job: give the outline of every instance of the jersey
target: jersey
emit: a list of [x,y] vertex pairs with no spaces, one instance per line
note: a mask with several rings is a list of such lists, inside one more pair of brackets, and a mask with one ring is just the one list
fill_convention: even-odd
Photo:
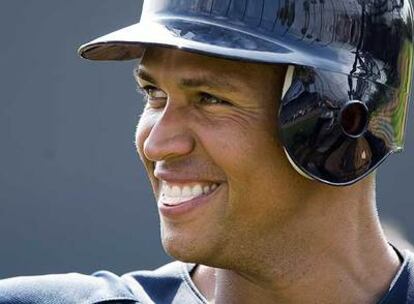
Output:
[[[100,271],[90,275],[86,275],[75,273],[26,277],[19,277],[0,280],[0,304],[105,304],[197,304],[204,304],[208,303],[192,282],[190,273],[196,265],[176,261],[166,265],[154,271],[136,271],[119,276],[107,271]],[[406,251],[403,255],[403,262],[388,291],[379,304],[414,304],[414,255]]]

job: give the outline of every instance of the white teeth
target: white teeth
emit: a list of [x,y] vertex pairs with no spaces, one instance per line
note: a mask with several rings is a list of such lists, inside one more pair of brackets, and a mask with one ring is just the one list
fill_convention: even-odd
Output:
[[173,185],[172,190],[170,194],[172,197],[180,197],[181,195],[181,190],[178,186],[174,186]]
[[171,187],[165,184],[163,184],[163,189],[162,187],[163,193],[164,195],[171,196],[172,192],[172,191]]
[[193,186],[186,185],[181,187],[177,185],[169,185],[163,181],[161,189],[161,197],[164,204],[171,205],[178,205],[182,203],[193,199],[200,196],[208,194],[215,190],[218,186],[217,184],[205,185],[200,184],[196,184]]
[[185,186],[182,188],[181,195],[184,197],[190,197],[192,194],[191,188],[189,186]]
[[201,185],[197,184],[198,185],[193,186],[192,191],[192,195],[195,196],[199,196],[203,194],[203,191]]

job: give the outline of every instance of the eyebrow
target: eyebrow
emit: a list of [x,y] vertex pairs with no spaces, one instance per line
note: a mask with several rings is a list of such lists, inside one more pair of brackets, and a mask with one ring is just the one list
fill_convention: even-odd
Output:
[[[225,90],[233,92],[237,91],[237,87],[224,78],[220,75],[208,76],[210,75],[203,75],[196,78],[183,78],[178,80],[180,88],[200,88],[205,87],[203,88],[218,89]],[[137,80],[140,79],[156,85],[158,83],[153,76],[142,68],[134,68],[134,75]]]
[[135,68],[134,71],[134,78],[135,76],[136,80],[141,79],[148,82],[155,84],[157,84],[155,80],[149,73],[144,70],[139,68]]

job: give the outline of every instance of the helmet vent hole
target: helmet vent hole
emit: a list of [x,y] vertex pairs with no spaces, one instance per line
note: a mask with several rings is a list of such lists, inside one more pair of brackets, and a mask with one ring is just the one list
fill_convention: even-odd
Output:
[[340,123],[346,135],[355,138],[360,137],[366,130],[368,122],[368,110],[367,106],[363,103],[359,101],[352,101],[343,106],[340,115]]

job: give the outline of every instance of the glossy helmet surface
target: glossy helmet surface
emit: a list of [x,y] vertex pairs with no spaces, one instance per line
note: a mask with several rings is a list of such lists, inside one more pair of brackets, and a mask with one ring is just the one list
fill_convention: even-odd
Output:
[[153,45],[178,48],[207,55],[247,61],[284,64],[288,66],[283,96],[279,108],[278,123],[280,138],[291,163],[301,174],[331,185],[346,185],[354,183],[371,172],[389,155],[403,148],[407,112],[412,78],[413,44],[413,10],[410,0],[169,0],[145,0],[140,22],[94,40],[80,47],[79,53],[82,57],[93,60],[128,60],[142,57],[146,46]]

